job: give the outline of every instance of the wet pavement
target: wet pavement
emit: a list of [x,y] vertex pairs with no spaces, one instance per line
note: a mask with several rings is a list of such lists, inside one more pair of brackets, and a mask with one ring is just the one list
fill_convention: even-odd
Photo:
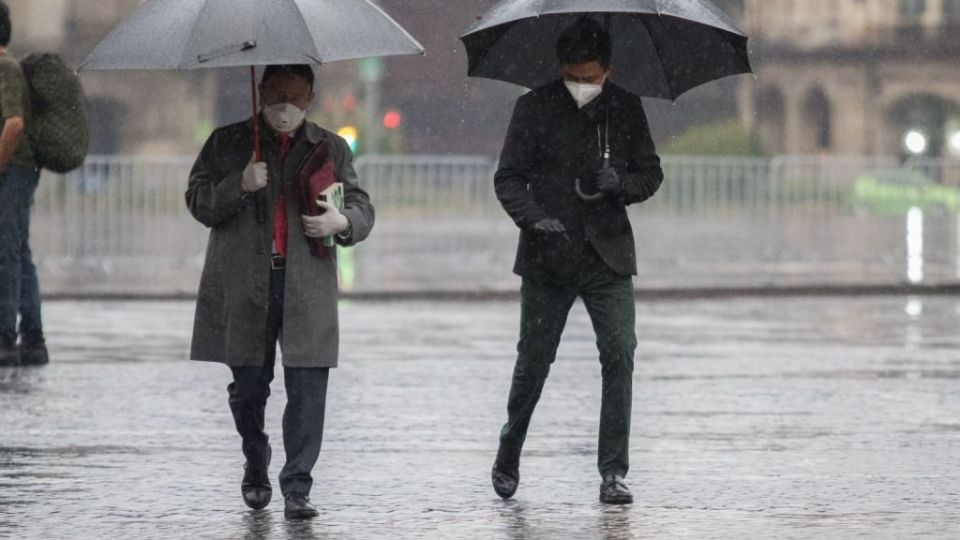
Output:
[[[595,455],[600,383],[592,333],[582,305],[575,308],[558,359],[531,428],[518,496],[511,502],[498,501],[489,486],[488,473],[505,407],[519,309],[515,303],[346,303],[342,309],[344,361],[331,377],[325,447],[315,474],[314,499],[322,515],[308,523],[287,523],[278,499],[263,513],[245,510],[238,494],[243,461],[226,403],[227,368],[185,361],[192,315],[191,303],[48,303],[46,313],[53,364],[40,369],[0,369],[0,538],[191,539],[433,538],[442,539],[827,538],[956,538],[960,525],[960,298],[838,298],[660,302],[640,303],[630,483],[637,501],[632,507],[606,508],[598,505]],[[280,370],[268,411],[268,430],[280,457],[280,418],[284,396]]]
[[[637,246],[639,275],[635,285],[642,290],[735,287],[770,288],[863,285],[896,285],[908,282],[936,285],[960,283],[960,217],[927,215],[911,236],[904,217],[812,216],[808,214],[763,216],[748,214],[709,216],[648,213],[638,206],[631,217]],[[497,208],[491,215],[465,216],[378,215],[375,233],[348,255],[341,250],[344,288],[357,293],[516,291],[521,280],[510,272],[517,250],[518,228]],[[70,297],[160,296],[195,295],[204,259],[207,231],[191,218],[171,217],[150,226],[164,232],[149,235],[133,226],[128,236],[134,247],[112,250],[108,241],[98,242],[96,234],[77,233],[86,247],[71,254],[64,253],[63,238],[56,220],[35,220],[48,231],[34,235],[41,239],[56,238],[57,245],[39,243],[35,252],[44,293]],[[150,254],[137,252],[148,245]],[[180,244],[188,238],[189,248]]]

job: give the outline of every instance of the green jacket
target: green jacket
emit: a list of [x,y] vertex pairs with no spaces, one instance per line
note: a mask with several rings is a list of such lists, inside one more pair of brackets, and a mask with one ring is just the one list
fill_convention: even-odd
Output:
[[[5,123],[6,119],[18,116],[22,117],[27,122],[29,118],[30,106],[29,90],[26,79],[19,63],[16,59],[7,53],[1,53],[0,58],[0,120],[0,130]],[[32,168],[36,168],[37,164],[26,130],[24,130],[17,147],[10,160],[10,165]]]

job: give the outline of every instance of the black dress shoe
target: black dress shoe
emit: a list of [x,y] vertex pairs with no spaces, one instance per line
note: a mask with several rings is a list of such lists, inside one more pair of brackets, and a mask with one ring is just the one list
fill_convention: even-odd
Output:
[[600,502],[606,504],[615,504],[619,505],[630,504],[633,502],[633,498],[622,477],[618,475],[607,475],[603,481],[600,488]]
[[270,502],[272,498],[272,487],[266,469],[258,471],[251,467],[248,463],[245,467],[245,473],[241,485],[242,496],[245,504],[252,509],[259,510],[266,507]]
[[37,366],[49,364],[49,357],[44,338],[42,334],[33,335],[29,334],[24,334],[21,338],[20,344],[18,348],[20,360],[20,364],[24,366]]
[[14,367],[20,365],[19,352],[15,341],[16,340],[6,336],[0,335],[0,367]]
[[310,503],[309,498],[303,494],[295,493],[285,496],[285,507],[284,514],[286,518],[293,519],[307,519],[315,517],[319,515],[319,513],[314,505]]
[[518,465],[503,465],[499,462],[495,462],[492,469],[491,478],[493,487],[498,496],[505,500],[511,498],[515,493],[518,487],[519,481],[519,474]]
[[245,504],[252,509],[257,510],[261,509],[267,506],[272,499],[272,488],[267,473],[254,471],[249,465],[245,467],[245,472],[241,487],[242,496]]

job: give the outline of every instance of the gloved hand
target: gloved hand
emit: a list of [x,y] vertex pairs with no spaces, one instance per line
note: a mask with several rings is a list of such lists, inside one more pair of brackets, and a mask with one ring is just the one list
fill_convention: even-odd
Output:
[[565,233],[566,230],[563,224],[557,219],[545,219],[534,223],[533,229],[538,232],[555,233]]
[[256,162],[255,154],[249,163],[246,167],[243,172],[241,183],[242,189],[248,193],[252,193],[260,190],[266,187],[268,183],[268,177],[267,166],[265,162]]
[[302,222],[305,235],[311,238],[323,238],[342,233],[348,229],[350,225],[349,220],[340,211],[336,206],[324,201],[317,201],[316,205],[323,210],[323,213],[317,216],[302,216]]
[[623,194],[623,187],[618,175],[613,167],[606,167],[597,172],[596,182],[597,190],[606,194],[617,197]]

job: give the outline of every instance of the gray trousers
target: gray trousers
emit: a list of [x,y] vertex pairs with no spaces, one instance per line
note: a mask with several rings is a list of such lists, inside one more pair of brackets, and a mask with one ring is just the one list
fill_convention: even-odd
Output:
[[[318,459],[322,444],[326,395],[329,373],[327,368],[285,368],[284,372],[287,400],[282,423],[286,462],[280,474],[280,488],[284,496],[294,493],[309,495],[313,481],[311,472]],[[232,367],[233,381],[228,387],[229,403],[237,429],[242,439],[242,449],[249,467],[265,472],[270,462],[271,452],[268,437],[264,429],[265,408],[274,376],[277,342],[282,328],[284,272],[275,270],[271,276],[270,306],[268,310],[267,339],[267,356],[262,367]]]

